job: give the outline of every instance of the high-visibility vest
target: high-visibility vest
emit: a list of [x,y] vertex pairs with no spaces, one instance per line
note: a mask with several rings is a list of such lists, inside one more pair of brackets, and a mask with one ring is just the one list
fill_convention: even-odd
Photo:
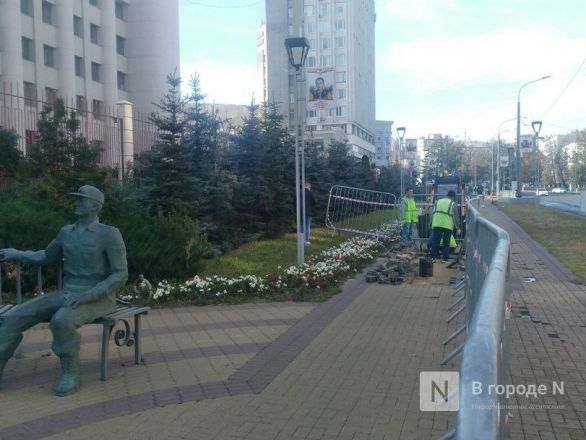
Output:
[[439,227],[452,230],[454,227],[454,220],[452,216],[452,210],[454,202],[449,198],[443,198],[436,201],[434,207],[432,219],[432,228]]
[[412,198],[403,198],[404,208],[404,219],[405,223],[417,223],[417,210],[415,200]]

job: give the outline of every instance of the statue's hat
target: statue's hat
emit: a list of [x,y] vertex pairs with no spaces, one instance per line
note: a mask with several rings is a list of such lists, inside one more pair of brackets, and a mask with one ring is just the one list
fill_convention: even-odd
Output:
[[103,205],[104,203],[104,194],[98,189],[90,185],[85,185],[80,187],[78,191],[79,192],[71,193],[69,194],[71,195],[79,197],[84,197],[95,201]]

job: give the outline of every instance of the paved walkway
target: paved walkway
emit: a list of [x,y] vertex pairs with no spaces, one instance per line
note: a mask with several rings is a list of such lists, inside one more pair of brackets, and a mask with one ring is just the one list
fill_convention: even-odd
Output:
[[[41,326],[27,333],[20,358],[10,361],[4,375],[4,388],[0,393],[0,439],[198,439],[265,440],[304,439],[437,439],[454,426],[454,413],[419,412],[419,372],[440,370],[440,361],[457,343],[444,347],[440,344],[461,322],[463,315],[447,325],[447,306],[454,300],[446,282],[455,272],[436,262],[434,277],[396,286],[363,283],[361,276],[347,282],[342,293],[323,304],[287,303],[197,307],[154,310],[144,321],[144,365],[133,366],[131,350],[111,347],[111,379],[100,383],[98,363],[99,333],[98,326],[84,326],[82,353],[83,387],[78,394],[62,398],[53,398],[50,391],[57,374],[57,359],[49,353],[50,333]],[[508,230],[512,238],[514,314],[512,319],[511,372],[514,383],[538,384],[564,380],[565,395],[546,396],[536,400],[510,402],[527,408],[512,411],[512,439],[586,439],[586,291],[571,282],[571,274],[490,204],[483,211],[491,219]],[[521,277],[534,276],[537,282],[522,284]],[[451,371],[458,370],[458,359],[444,369]],[[528,404],[546,405],[545,409],[529,409]]]
[[[586,439],[586,289],[582,286],[575,284],[573,275],[539,244],[533,240],[516,224],[500,211],[487,204],[481,211],[486,218],[507,230],[511,238],[513,301],[513,316],[511,330],[510,372],[513,384],[545,384],[550,388],[553,381],[564,382],[564,395],[549,395],[534,399],[519,398],[511,401],[511,405],[517,405],[522,409],[512,410],[512,439],[536,440],[541,439]],[[527,283],[522,280],[528,277],[535,278],[535,282]]]

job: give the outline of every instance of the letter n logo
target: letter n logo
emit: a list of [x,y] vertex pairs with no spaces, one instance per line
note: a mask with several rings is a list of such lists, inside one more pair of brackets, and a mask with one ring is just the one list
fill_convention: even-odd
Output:
[[420,372],[420,411],[459,411],[459,372],[436,371],[434,372]]

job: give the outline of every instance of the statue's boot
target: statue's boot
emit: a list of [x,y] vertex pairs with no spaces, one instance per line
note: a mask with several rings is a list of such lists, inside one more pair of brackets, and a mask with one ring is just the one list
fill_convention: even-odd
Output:
[[60,358],[61,360],[61,374],[58,382],[54,390],[54,394],[59,397],[66,396],[75,392],[80,387],[79,368],[79,361],[78,357],[72,356],[64,356]]

